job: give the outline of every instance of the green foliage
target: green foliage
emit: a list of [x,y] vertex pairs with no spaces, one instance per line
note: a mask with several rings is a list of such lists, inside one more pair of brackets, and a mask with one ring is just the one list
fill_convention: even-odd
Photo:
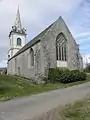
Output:
[[90,63],[86,65],[85,72],[86,72],[90,73]]
[[50,67],[48,75],[48,79],[49,79],[51,83],[59,82],[60,83],[72,83],[73,82],[86,80],[86,76],[85,72],[82,72],[78,70],[73,70],[71,71],[67,69],[51,68]]
[[82,71],[77,70],[73,70],[70,72],[74,75],[73,76],[74,81],[82,81],[86,80],[86,73]]

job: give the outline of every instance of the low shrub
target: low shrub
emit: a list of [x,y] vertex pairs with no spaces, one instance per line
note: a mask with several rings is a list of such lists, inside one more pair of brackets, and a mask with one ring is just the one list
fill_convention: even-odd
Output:
[[77,70],[73,70],[71,71],[75,80],[73,81],[77,80],[75,81],[82,81],[86,79],[86,73],[82,71]]
[[73,82],[86,80],[86,73],[84,72],[82,72],[78,70],[71,70],[71,71],[67,69],[51,68],[49,69],[48,78],[51,83],[59,82],[60,83],[72,83]]

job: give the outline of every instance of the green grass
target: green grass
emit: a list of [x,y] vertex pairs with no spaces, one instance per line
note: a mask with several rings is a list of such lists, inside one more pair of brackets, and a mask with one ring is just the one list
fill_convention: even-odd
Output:
[[90,97],[88,97],[88,98],[81,101],[79,101],[73,104],[71,104],[64,108],[59,114],[59,115],[61,119],[62,120],[90,120]]
[[22,78],[14,76],[0,75],[0,99],[1,101],[8,100],[18,97],[26,96],[29,95],[36,94],[48,91],[57,89],[62,88],[68,87],[71,86],[80,84],[90,81],[90,74],[87,75],[87,80],[83,81],[75,82],[76,83],[62,84],[42,84],[36,85],[31,83],[30,80],[29,80]]

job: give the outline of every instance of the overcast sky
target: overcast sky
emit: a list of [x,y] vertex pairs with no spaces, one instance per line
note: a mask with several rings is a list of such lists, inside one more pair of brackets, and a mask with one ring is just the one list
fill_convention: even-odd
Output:
[[[11,29],[12,25],[14,25],[17,9],[19,3],[21,18],[23,28],[24,26],[27,30],[27,42],[31,40],[33,38],[39,33],[43,30],[49,25],[57,19],[58,19],[59,16],[62,16],[64,20],[69,28],[72,34],[76,40],[80,45],[80,51],[82,55],[85,58],[89,56],[90,54],[90,0],[0,0],[0,67],[2,67],[6,66],[7,54],[9,44],[9,40],[8,36]],[[85,62],[85,59],[84,60]]]

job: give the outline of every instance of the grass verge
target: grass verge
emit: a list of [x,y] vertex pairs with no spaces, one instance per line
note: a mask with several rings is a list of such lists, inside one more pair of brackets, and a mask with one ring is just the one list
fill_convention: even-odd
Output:
[[90,120],[90,97],[88,97],[88,98],[81,101],[76,102],[73,104],[71,104],[64,108],[62,112],[60,112],[59,117],[61,117],[61,120]]
[[63,106],[59,106],[59,107],[52,110],[40,116],[33,119],[31,120],[90,120],[90,95],[85,98],[85,99],[77,101],[78,102],[73,103]]
[[25,96],[29,95],[36,94],[48,91],[57,89],[62,88],[64,88],[80,84],[87,82],[89,82],[90,80],[90,74],[87,75],[87,80],[83,81],[73,82],[75,83],[63,84],[42,84],[36,85],[31,83],[29,80],[22,78],[14,76],[0,75],[0,101],[3,101],[12,99],[18,97]]

